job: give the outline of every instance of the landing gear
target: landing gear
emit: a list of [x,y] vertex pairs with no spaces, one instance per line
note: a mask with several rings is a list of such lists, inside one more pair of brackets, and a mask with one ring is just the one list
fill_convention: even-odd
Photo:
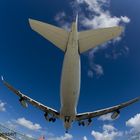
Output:
[[54,118],[49,118],[49,122],[55,122],[57,120]]
[[44,115],[46,120],[50,122],[55,122],[56,120],[56,118],[52,117],[47,113],[44,114],[46,115]]
[[85,122],[83,121],[79,122],[78,125],[80,126],[82,126],[80,125],[85,126]]
[[91,124],[92,120],[90,117],[86,122],[86,120],[82,121],[79,121],[78,124],[80,126],[89,126]]
[[68,133],[68,130],[66,130],[65,133]]
[[68,116],[66,116],[64,121],[69,123],[70,121],[70,117]]
[[92,119],[90,117],[88,120],[88,126],[92,123]]

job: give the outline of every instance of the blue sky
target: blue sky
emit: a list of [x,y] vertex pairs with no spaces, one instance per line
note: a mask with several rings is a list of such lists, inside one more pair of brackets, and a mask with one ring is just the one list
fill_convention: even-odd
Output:
[[[59,110],[60,106],[60,95],[59,97],[61,70],[64,54],[52,44],[31,30],[28,22],[28,18],[31,18],[39,20],[58,26],[69,28],[70,24],[74,20],[75,12],[79,11],[79,30],[118,25],[122,25],[126,28],[120,39],[114,41],[106,44],[98,49],[85,53],[81,55],[82,67],[82,77],[80,97],[78,108],[78,112],[82,112],[95,110],[111,106],[139,96],[140,88],[139,84],[140,82],[140,65],[139,44],[140,28],[139,9],[140,1],[136,0],[132,2],[131,0],[123,1],[119,0],[115,1],[99,0],[78,0],[74,2],[70,0],[62,0],[58,1],[54,0],[50,1],[44,0],[30,0],[19,1],[17,0],[11,1],[6,0],[1,2],[0,7],[0,15],[1,19],[0,24],[0,74],[4,76],[7,81],[27,95],[39,101],[44,104]],[[63,139],[69,137],[75,140],[81,140],[85,136],[90,140],[94,139],[101,140],[91,134],[93,131],[101,133],[103,136],[102,127],[106,131],[107,127],[105,125],[114,127],[114,129],[110,127],[111,131],[117,133],[112,139],[123,137],[118,135],[126,130],[129,132],[132,128],[137,130],[130,120],[133,116],[133,122],[136,118],[136,114],[140,113],[140,103],[137,103],[127,108],[122,110],[121,116],[116,121],[103,121],[95,118],[92,126],[83,128],[79,126],[75,123],[70,131],[70,136],[66,136],[64,133],[64,129],[61,121],[58,120],[55,124],[49,123],[45,121],[43,112],[31,106],[27,109],[23,109],[18,102],[18,98],[8,90],[0,82],[0,107],[5,108],[5,111],[0,109],[0,122],[8,125],[10,124],[20,131],[37,137],[45,132],[48,137]],[[35,127],[35,123],[40,125],[37,130],[32,130],[20,124],[19,122],[23,121],[34,122],[30,124]],[[125,123],[129,120],[128,124]]]

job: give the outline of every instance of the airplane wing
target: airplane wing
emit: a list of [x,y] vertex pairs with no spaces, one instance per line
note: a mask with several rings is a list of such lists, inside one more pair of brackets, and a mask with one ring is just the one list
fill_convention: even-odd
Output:
[[48,40],[56,46],[63,51],[65,51],[68,40],[69,34],[69,32],[65,30],[60,28],[46,23],[31,19],[29,19],[29,21],[31,28],[46,39]]
[[116,26],[116,27],[103,28],[99,29],[91,30],[83,31],[78,33],[79,41],[78,39],[79,43],[79,47],[80,53],[82,53],[89,50],[90,49],[95,48],[95,47],[104,43],[105,43],[105,42],[117,37],[122,33],[123,29],[123,27]]
[[34,100],[27,96],[23,94],[19,91],[17,90],[4,80],[2,76],[2,81],[6,87],[18,96],[19,96],[20,99],[19,100],[22,106],[26,108],[28,107],[28,106],[26,102],[27,102],[34,106],[38,108],[47,114],[48,114],[54,117],[55,118],[60,118],[59,113],[59,112],[51,108],[40,103],[35,100]]
[[140,97],[138,97],[136,98],[131,100],[127,102],[123,103],[120,104],[112,107],[99,110],[91,112],[89,112],[78,114],[76,116],[76,120],[79,121],[80,121],[93,118],[96,117],[107,114],[108,113],[113,113],[111,117],[113,118],[111,119],[114,119],[119,115],[120,111],[119,110],[132,104],[140,100]]

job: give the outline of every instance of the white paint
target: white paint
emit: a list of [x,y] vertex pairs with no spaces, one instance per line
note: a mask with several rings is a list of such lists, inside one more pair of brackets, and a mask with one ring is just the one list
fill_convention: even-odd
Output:
[[64,58],[62,71],[61,80],[61,88],[60,86],[61,92],[60,90],[61,96],[61,107],[60,114],[61,118],[65,120],[65,117],[69,117],[70,119],[69,123],[64,121],[65,122],[64,125],[67,130],[71,125],[71,122],[74,120],[77,113],[77,110],[76,110],[79,97],[80,89],[81,72],[81,68],[80,57],[78,50],[78,37],[77,26],[77,22],[72,24],[72,28],[70,33],[67,47]]

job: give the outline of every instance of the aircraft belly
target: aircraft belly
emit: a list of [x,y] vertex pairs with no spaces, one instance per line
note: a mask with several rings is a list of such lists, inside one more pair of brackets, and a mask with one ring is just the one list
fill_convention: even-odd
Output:
[[80,57],[78,53],[74,52],[75,53],[68,53],[65,54],[65,58],[63,64],[62,74],[61,81],[61,114],[63,114],[65,116],[75,116],[76,112],[76,109],[79,97],[80,87],[80,71],[81,67],[80,62]]

